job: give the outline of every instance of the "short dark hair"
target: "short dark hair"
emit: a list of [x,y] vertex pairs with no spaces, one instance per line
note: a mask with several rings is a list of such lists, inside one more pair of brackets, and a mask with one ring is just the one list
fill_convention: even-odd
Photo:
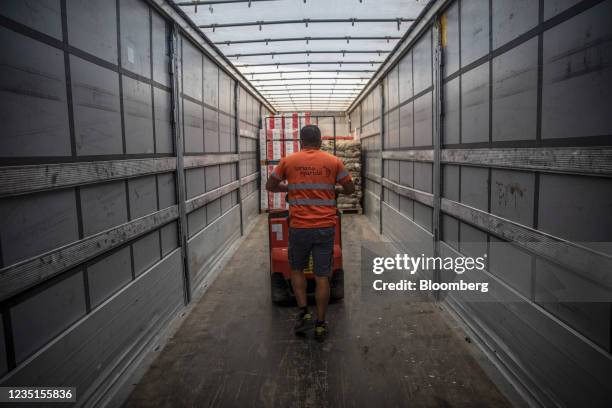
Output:
[[317,125],[307,125],[302,127],[300,131],[300,138],[302,146],[320,146],[321,142],[321,132]]

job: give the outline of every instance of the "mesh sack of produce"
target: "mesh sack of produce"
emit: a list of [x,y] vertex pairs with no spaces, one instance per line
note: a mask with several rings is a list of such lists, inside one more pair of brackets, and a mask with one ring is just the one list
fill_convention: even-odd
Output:
[[[346,169],[350,174],[355,184],[355,192],[350,195],[341,195],[338,199],[337,203],[340,210],[361,210],[361,200],[362,196],[361,187],[361,143],[358,141],[352,141],[338,140],[336,143],[335,155],[342,160]],[[334,155],[334,144],[333,140],[324,140],[322,144],[322,150]]]

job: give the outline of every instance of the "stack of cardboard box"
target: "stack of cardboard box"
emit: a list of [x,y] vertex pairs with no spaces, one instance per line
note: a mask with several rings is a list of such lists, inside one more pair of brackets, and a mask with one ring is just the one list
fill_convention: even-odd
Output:
[[275,167],[280,161],[284,157],[300,150],[299,138],[299,130],[301,127],[311,123],[311,118],[309,113],[304,113],[292,112],[278,115],[265,116],[263,120],[264,126],[260,134],[260,154],[262,179],[261,188],[261,208],[266,210],[271,209],[285,209],[287,206],[284,193],[270,193],[265,190],[265,182]]

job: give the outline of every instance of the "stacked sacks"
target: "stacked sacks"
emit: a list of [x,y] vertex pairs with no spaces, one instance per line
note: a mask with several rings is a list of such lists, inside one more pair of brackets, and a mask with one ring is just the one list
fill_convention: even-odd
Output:
[[[342,160],[346,169],[350,173],[355,185],[355,192],[349,196],[345,195],[340,195],[337,202],[339,210],[350,210],[361,211],[362,188],[361,181],[361,146],[360,142],[351,140],[347,141],[339,139],[336,143],[336,156]],[[321,149],[333,155],[333,140],[324,140]]]

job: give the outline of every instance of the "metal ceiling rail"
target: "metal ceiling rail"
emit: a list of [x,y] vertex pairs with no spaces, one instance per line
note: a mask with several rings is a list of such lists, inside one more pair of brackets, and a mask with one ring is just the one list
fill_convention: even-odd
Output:
[[231,58],[249,57],[258,56],[272,56],[272,57],[280,55],[299,55],[304,54],[308,55],[313,54],[375,54],[381,55],[382,54],[388,54],[391,50],[304,50],[300,51],[291,51],[269,52],[252,53],[232,54],[227,54],[226,57]]
[[300,104],[304,105],[317,103],[315,104],[338,105],[346,105],[348,102],[341,100],[331,100],[311,99],[313,100],[305,99],[302,100],[297,99],[293,100],[280,100],[272,102],[274,105],[291,104]]
[[293,92],[289,90],[288,90],[284,92],[274,92],[270,93],[268,92],[264,92],[265,96],[267,97],[271,97],[289,95],[331,95],[329,94],[336,95],[352,95],[352,96],[356,95],[357,91],[353,92]]
[[281,99],[273,100],[269,101],[273,104],[286,103],[321,103],[332,104],[330,103],[339,104],[350,104],[350,100],[338,99],[311,99],[305,98],[303,99]]
[[321,101],[314,100],[312,101],[284,101],[274,102],[273,105],[278,107],[283,106],[316,106],[314,105],[321,106],[331,106],[338,107],[343,106],[345,107],[349,104],[345,102]]
[[346,95],[356,95],[361,90],[357,89],[335,89],[331,88],[319,89],[310,89],[306,88],[304,89],[263,89],[260,91],[264,92],[264,95],[276,95],[285,94],[291,92],[296,95],[302,92],[306,92],[306,93],[314,95],[321,91],[328,92],[332,92],[336,93],[336,91],[349,91],[341,94]]
[[[298,78],[275,78],[255,79],[251,79],[250,82],[259,82],[282,81],[307,80],[339,80],[344,81],[353,80],[353,82],[347,82],[339,83],[337,84],[349,85],[354,84],[361,85],[365,85],[365,81],[364,83],[363,80],[367,80],[370,78],[356,78],[346,77],[342,78],[338,77],[323,77],[319,78],[305,77]],[[305,83],[299,85],[333,85],[333,83],[325,82],[323,83]],[[355,81],[355,79],[360,79],[361,81]],[[293,85],[298,85],[297,83]]]
[[[346,89],[356,89],[360,90],[364,84],[363,82],[359,83],[358,82],[354,83],[329,83],[315,84],[308,82],[303,83],[299,83],[295,84],[288,83],[284,84],[258,84],[259,89],[273,88],[302,86],[314,89],[313,86],[317,86],[324,87],[328,85],[331,86],[347,86],[353,88],[343,88]],[[290,88],[293,89],[298,89],[296,88]],[[320,88],[323,89],[328,89],[326,88]]]
[[301,97],[324,97],[335,96],[342,97],[351,98],[355,96],[353,93],[349,94],[324,93],[311,93],[313,94],[305,93],[295,93],[287,92],[289,93],[277,94],[267,94],[266,96],[271,99],[276,99],[286,97],[292,98]]
[[[347,72],[354,73],[372,73],[377,71],[375,70],[350,70],[332,69],[330,70],[307,70],[285,71],[274,71],[252,72],[248,72],[242,71],[243,75],[260,75],[281,74],[304,73],[330,72],[333,73]],[[369,77],[364,79],[370,79]],[[311,79],[316,79],[315,77]]]
[[346,18],[342,19],[338,18],[322,19],[300,19],[280,20],[264,21],[266,20],[231,23],[216,23],[201,25],[197,26],[200,28],[212,28],[214,33],[216,28],[240,27],[249,26],[259,26],[260,31],[264,25],[302,24],[304,24],[307,28],[309,24],[328,23],[349,23],[353,26],[357,23],[382,23],[389,22],[396,23],[399,32],[402,21],[403,22],[411,22],[415,19],[399,17],[401,18]]
[[287,86],[285,85],[280,85],[278,86],[260,87],[259,90],[266,93],[276,91],[324,91],[335,90],[348,91],[352,91],[352,93],[358,93],[362,88],[336,88],[332,87],[320,88],[294,88],[268,89],[271,88],[277,88],[281,86]]
[[248,63],[244,64],[233,64],[237,67],[248,67],[267,66],[271,66],[304,65],[341,65],[345,64],[350,65],[369,65],[380,64],[384,61],[301,61],[297,62],[281,62],[259,63],[252,64]]
[[284,96],[278,96],[269,98],[270,101],[291,100],[347,100],[351,100],[354,98],[351,96],[336,95],[314,96],[303,95],[301,96],[295,96],[288,95]]
[[339,107],[341,106],[346,107],[348,104],[344,102],[324,101],[281,101],[277,102],[274,102],[273,105],[278,107],[285,106],[330,106]]
[[272,1],[280,1],[278,0],[194,0],[192,1],[187,1],[174,3],[178,6],[192,6],[205,5],[203,6],[210,5],[220,4],[241,3],[248,3],[250,8],[251,3],[257,2]]
[[266,94],[270,92],[288,92],[311,91],[324,91],[328,92],[333,91],[349,91],[352,93],[358,93],[362,88],[334,88],[330,87],[324,88],[312,88],[314,89],[306,88],[284,88],[272,87],[274,88],[269,88],[259,89],[263,92],[266,92]]
[[316,97],[300,96],[296,97],[284,96],[285,97],[271,98],[270,99],[271,104],[282,102],[289,102],[287,101],[295,102],[300,101],[298,102],[311,101],[321,101],[339,103],[349,103],[353,99],[352,97],[346,98],[333,98],[322,96]]
[[309,89],[311,88],[287,89],[261,89],[266,95],[291,92],[301,92],[310,94],[313,93],[320,93],[322,92],[327,93],[332,92],[344,94],[350,94],[352,95],[360,91],[361,88],[347,89],[340,89],[342,88],[335,89],[332,87],[326,87],[328,88]]
[[329,93],[324,93],[326,94],[318,95],[307,94],[305,95],[299,95],[295,96],[291,94],[279,95],[274,95],[270,96],[271,99],[290,98],[298,99],[303,98],[323,98],[346,99],[350,99],[354,97],[352,95],[348,95],[336,94],[336,95]]
[[[346,106],[342,106],[326,105],[325,104],[321,105],[315,104],[317,105],[282,105],[276,106],[277,111],[316,111],[339,110],[344,111],[346,108]],[[312,116],[318,116],[313,114]]]
[[306,100],[298,100],[294,101],[279,101],[273,102],[273,106],[294,105],[314,105],[335,106],[346,106],[350,103],[341,101],[313,100],[311,101]]
[[350,36],[346,36],[342,37],[297,37],[275,38],[259,39],[218,41],[213,44],[226,45],[236,44],[259,43],[281,42],[294,41],[306,41],[307,45],[311,41],[330,41],[341,40],[349,42],[353,40],[357,41],[364,40],[385,40],[388,42],[391,40],[399,40],[403,37],[395,36],[360,36],[356,37]]
[[[344,106],[318,105],[287,105],[285,106],[277,106],[277,111],[311,111],[309,112],[321,111],[338,110],[343,111],[347,108]],[[313,113],[312,116],[319,116]]]
[[309,92],[292,92],[288,91],[288,92],[268,94],[265,96],[272,98],[282,98],[289,97],[306,98],[305,95],[317,97],[319,98],[327,96],[331,96],[347,98],[351,98],[355,96],[355,92],[347,93],[322,92],[317,92],[313,93]]
[[314,95],[310,94],[293,96],[292,94],[278,95],[276,95],[270,96],[270,99],[293,98],[295,99],[308,98],[323,98],[346,99],[350,99],[354,96],[350,95],[346,95],[339,94],[335,95],[330,93],[324,93],[326,94],[318,95]]
[[353,99],[352,97],[345,97],[341,96],[337,97],[329,96],[320,96],[316,97],[302,96],[290,97],[292,96],[283,96],[281,97],[269,98],[269,101],[273,102],[276,101],[301,101],[305,100],[320,101],[324,101],[333,100],[334,102],[343,101],[349,101]]
[[314,102],[321,103],[342,105],[350,103],[348,99],[344,99],[330,98],[332,99],[324,98],[313,98],[304,97],[300,98],[296,98],[290,99],[292,98],[278,99],[270,102],[274,104],[291,103],[303,103],[305,104]]

